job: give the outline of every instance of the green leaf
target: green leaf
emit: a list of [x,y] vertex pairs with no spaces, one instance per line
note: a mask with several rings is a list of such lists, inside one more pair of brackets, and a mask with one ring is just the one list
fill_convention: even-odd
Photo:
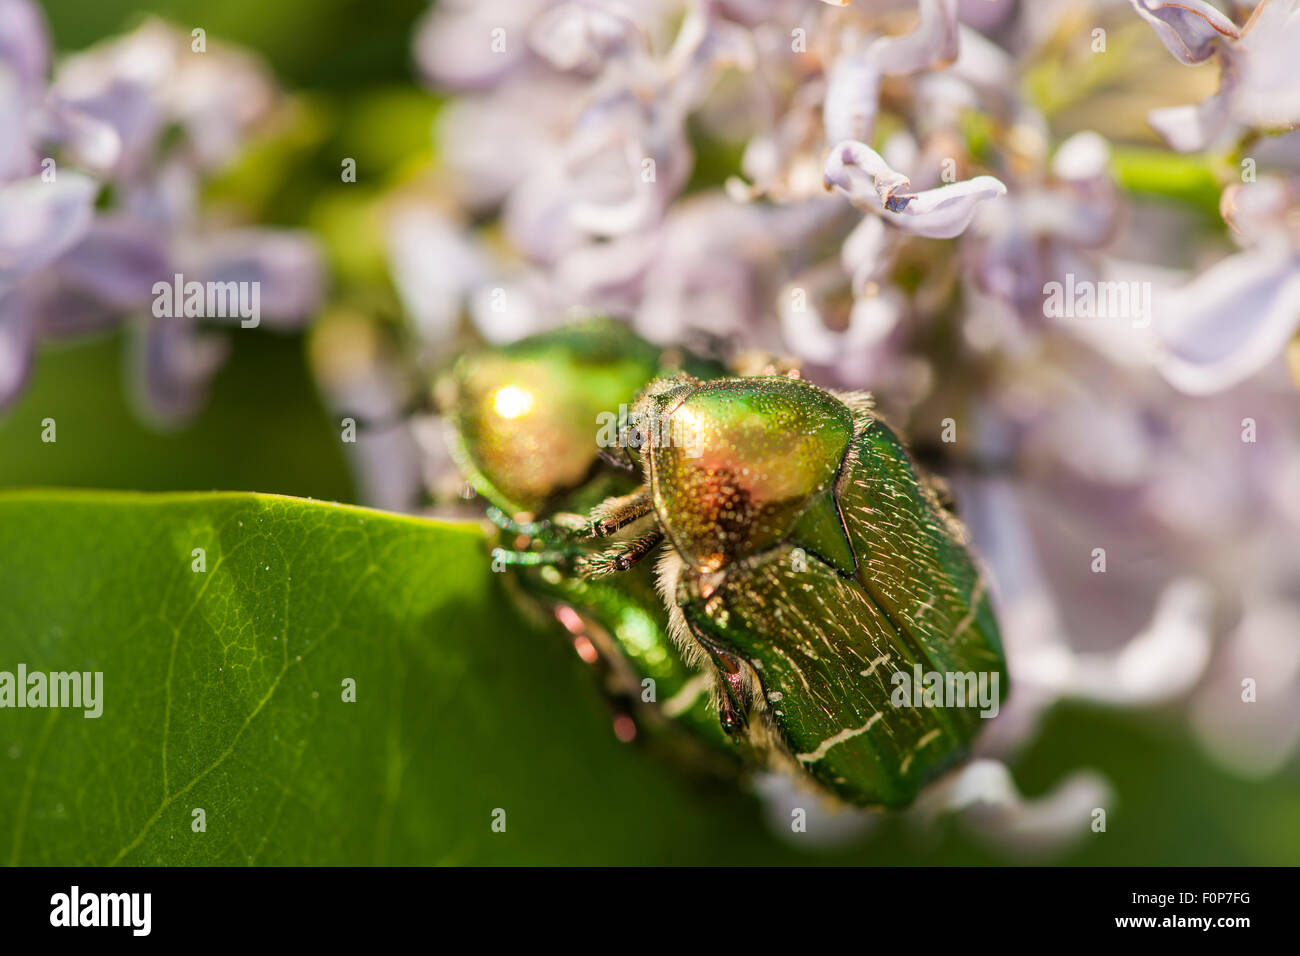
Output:
[[[535,631],[513,612],[489,566],[478,527],[435,523],[332,504],[261,495],[17,492],[0,495],[0,671],[102,671],[104,711],[97,720],[67,708],[0,710],[0,859],[18,864],[273,864],[605,862],[724,852],[727,838],[759,831],[748,800],[729,821],[718,812],[731,793],[714,794],[715,813],[699,813],[690,782],[616,740],[585,667],[558,636]],[[506,811],[506,832],[491,830],[496,808]],[[355,680],[356,701],[343,701],[344,679]],[[195,548],[205,550],[206,571],[193,571]],[[206,816],[206,832],[193,832],[195,808]]]

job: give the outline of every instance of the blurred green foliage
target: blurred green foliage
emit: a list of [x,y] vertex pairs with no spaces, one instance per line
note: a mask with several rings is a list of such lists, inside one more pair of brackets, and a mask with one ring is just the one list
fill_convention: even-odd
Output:
[[[318,498],[350,500],[352,488],[343,457],[339,433],[325,417],[303,362],[300,336],[232,335],[233,355],[216,377],[210,406],[190,426],[163,431],[142,423],[134,408],[127,373],[131,361],[121,335],[42,351],[29,390],[0,422],[0,486],[56,486],[150,490],[266,490]],[[42,421],[48,417],[55,420],[57,442],[41,442]]]
[[75,51],[131,27],[149,15],[163,17],[188,30],[201,26],[212,40],[224,40],[247,47],[264,57],[287,87],[348,92],[368,86],[404,83],[412,77],[410,49],[413,23],[430,5],[424,0],[234,0],[157,0],[145,3],[134,0],[45,0],[44,4],[59,51]]

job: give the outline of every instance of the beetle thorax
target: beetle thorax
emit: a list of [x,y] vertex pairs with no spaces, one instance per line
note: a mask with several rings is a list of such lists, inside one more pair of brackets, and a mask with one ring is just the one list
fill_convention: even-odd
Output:
[[810,502],[833,483],[852,433],[852,418],[843,404],[803,382],[784,378],[724,379],[699,385],[663,411],[661,430],[671,440],[648,444],[649,475],[660,522],[686,563],[705,573],[720,570],[731,562],[783,540]]

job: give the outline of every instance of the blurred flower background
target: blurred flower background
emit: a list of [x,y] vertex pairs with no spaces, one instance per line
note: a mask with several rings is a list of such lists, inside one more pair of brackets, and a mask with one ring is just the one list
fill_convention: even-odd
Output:
[[[1300,138],[1300,4],[1135,0],[456,0],[369,5],[352,2],[98,4],[92,14],[73,3],[0,0],[0,437],[56,416],[83,437],[0,460],[0,482],[156,489],[229,487],[351,500],[395,510],[467,513],[435,420],[407,414],[433,370],[474,342],[504,342],[592,313],[613,313],[656,342],[790,354],[823,386],[865,388],[949,484],[995,584],[1015,693],[981,742],[982,756],[1007,762],[1026,804],[976,822],[979,835],[1004,846],[1049,842],[1099,804],[1131,819],[1128,835],[1083,833],[1062,859],[1153,863],[1154,848],[1177,845],[1160,862],[1292,862],[1300,849]],[[262,282],[264,321],[257,330],[152,316],[152,284],[173,275]],[[370,421],[353,444],[338,440],[343,415]],[[931,858],[968,860],[957,835]],[[970,786],[999,793],[1008,783],[995,772]]]

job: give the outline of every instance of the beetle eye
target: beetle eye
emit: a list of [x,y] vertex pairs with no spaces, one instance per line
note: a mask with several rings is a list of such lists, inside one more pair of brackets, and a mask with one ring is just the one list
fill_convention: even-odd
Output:
[[638,426],[629,426],[626,432],[625,441],[627,447],[634,449],[639,449],[645,444],[645,438]]

